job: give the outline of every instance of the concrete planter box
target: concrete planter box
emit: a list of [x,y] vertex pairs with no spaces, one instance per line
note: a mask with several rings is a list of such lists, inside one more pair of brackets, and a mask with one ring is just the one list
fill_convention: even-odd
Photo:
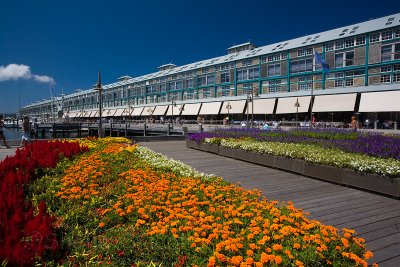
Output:
[[331,166],[312,164],[306,162],[302,160],[288,158],[275,156],[239,149],[235,149],[204,143],[199,144],[194,141],[187,140],[186,142],[187,146],[196,149],[217,154],[224,156],[257,164],[289,171],[303,175],[338,184],[351,186],[400,198],[400,177],[391,178],[375,174],[373,174],[358,172],[348,169],[342,169]]
[[372,191],[394,196],[400,197],[400,178],[392,178],[375,174],[358,172],[348,169],[342,169],[342,175],[344,184]]
[[249,162],[252,162],[251,157],[251,153],[253,152],[249,152],[241,149],[234,149],[234,158],[237,159]]
[[232,158],[234,157],[234,154],[236,149],[229,148],[227,147],[220,146],[219,149],[219,155]]
[[297,173],[303,174],[304,172],[304,166],[305,162],[302,160],[288,158],[282,157],[276,157],[276,159],[274,165],[275,168],[286,170]]
[[304,170],[303,174],[306,176],[312,177],[323,180],[339,184],[343,184],[342,169],[337,168],[332,166],[320,165],[308,163],[304,162]]
[[200,144],[202,143],[197,143],[197,142],[192,140],[186,139],[186,146],[190,148],[196,149],[200,149]]
[[249,152],[251,155],[251,161],[254,163],[261,165],[270,167],[274,167],[277,157],[272,155],[267,154],[263,154],[256,152]]
[[219,150],[219,146],[217,145],[205,143],[200,143],[200,150],[207,152],[214,153],[214,154],[218,154]]

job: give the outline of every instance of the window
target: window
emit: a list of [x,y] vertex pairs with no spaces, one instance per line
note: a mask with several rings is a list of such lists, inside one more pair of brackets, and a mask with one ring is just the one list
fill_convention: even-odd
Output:
[[267,57],[267,61],[270,62],[274,61],[273,60],[273,56],[272,55],[268,55]]
[[281,56],[282,61],[283,59],[287,59],[288,58],[288,54],[286,53],[282,53]]
[[366,43],[366,41],[365,36],[360,36],[356,38],[356,45],[362,45]]
[[169,90],[178,90],[182,89],[182,81],[177,81],[173,82],[169,82]]
[[385,66],[381,67],[381,72],[390,72],[391,70],[391,66]]
[[393,66],[394,71],[400,71],[400,64],[397,64]]
[[345,85],[346,87],[351,86],[353,86],[353,79],[346,79],[345,81]]
[[334,85],[334,87],[343,87],[343,80],[335,80]]
[[268,77],[277,76],[281,75],[281,71],[280,64],[272,64],[274,65],[269,65],[268,68]]
[[215,80],[214,75],[210,75],[206,76],[198,77],[198,86],[203,86],[213,84],[215,83]]
[[187,79],[185,82],[185,88],[193,88],[194,86],[193,79]]
[[392,33],[392,31],[388,30],[390,31],[386,31],[382,32],[382,41],[385,40],[389,40],[393,38]]
[[335,73],[335,78],[343,78],[344,77],[344,73],[342,72],[337,72],[339,73]]
[[299,90],[311,90],[312,88],[312,83],[299,83]]
[[393,44],[383,45],[381,49],[381,58],[382,62],[400,59],[400,43],[395,43]]
[[253,65],[252,64],[252,60],[246,60],[242,61],[241,65],[242,67],[247,66]]
[[338,41],[336,42],[335,43],[335,49],[340,49],[344,48],[344,42],[342,41]]
[[312,77],[311,75],[307,76],[302,76],[298,78],[299,85],[298,86],[299,90],[311,90],[313,88]]
[[334,49],[334,43],[329,43],[325,45],[327,46],[326,47],[325,50],[328,51],[333,51]]
[[393,75],[393,82],[400,82],[400,73],[396,73],[394,74]]
[[395,38],[400,38],[400,28],[397,28],[395,31]]
[[290,62],[290,72],[293,73],[297,73],[301,72],[312,71],[313,69],[313,59],[311,58],[306,58],[308,59],[295,60]]
[[305,56],[306,54],[306,53],[305,49],[301,49],[297,51],[297,56]]
[[345,42],[345,46],[346,48],[351,47],[355,46],[354,45],[354,39],[352,38],[350,39],[346,39]]
[[336,53],[335,56],[335,66],[336,68],[341,67],[350,66],[354,64],[354,51],[345,51],[347,52]]
[[166,92],[166,86],[167,88],[166,84],[161,84],[160,87],[160,92]]
[[221,83],[226,83],[230,82],[230,73],[228,72],[224,73],[221,73]]
[[391,82],[390,75],[391,74],[383,74],[385,75],[381,75],[380,79],[381,83],[389,83]]
[[371,43],[376,42],[378,42],[380,39],[380,34],[378,33],[372,33],[370,37],[370,41]]
[[273,93],[281,91],[281,86],[282,82],[279,78],[278,80],[274,80],[268,81],[268,91],[269,93]]
[[240,81],[245,80],[249,80],[259,78],[259,68],[252,68],[250,69],[238,70],[237,73],[237,80]]
[[220,90],[221,94],[221,96],[230,96],[230,86],[222,86]]

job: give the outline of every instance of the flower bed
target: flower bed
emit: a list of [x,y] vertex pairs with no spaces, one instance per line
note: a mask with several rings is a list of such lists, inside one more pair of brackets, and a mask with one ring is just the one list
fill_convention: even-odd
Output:
[[17,149],[15,156],[6,158],[0,165],[0,262],[14,266],[32,266],[36,262],[50,260],[55,257],[59,247],[53,225],[53,218],[47,212],[45,203],[42,201],[33,206],[31,202],[26,200],[26,185],[41,175],[45,169],[55,167],[60,158],[70,158],[75,155],[88,149],[76,143],[72,143],[57,141],[54,142],[35,142],[22,149]]
[[232,138],[236,139],[245,138],[250,138],[259,141],[267,142],[313,144],[325,148],[338,149],[347,152],[360,154],[383,158],[391,158],[400,160],[400,137],[395,135],[391,136],[374,133],[367,133],[355,132],[350,130],[340,129],[301,129],[284,130],[264,131],[257,129],[221,129],[211,132],[206,132],[190,135],[188,139],[198,142],[203,142],[204,140],[213,138],[217,140],[222,138],[227,139]]
[[300,130],[263,132],[257,129],[243,130],[238,129],[231,132],[224,130],[208,133],[195,134],[190,136],[189,139],[194,141],[220,145],[225,147],[238,148],[255,152],[305,160],[306,162],[323,165],[334,166],[340,168],[347,168],[362,172],[371,173],[392,177],[398,177],[400,173],[400,139],[395,136],[385,136],[377,134],[363,134],[352,131],[344,130]]
[[135,145],[114,142],[110,141],[85,141],[93,150],[73,161],[62,161],[52,172],[38,180],[30,187],[34,203],[45,201],[50,212],[57,218],[56,227],[64,233],[62,243],[66,253],[64,265],[102,265],[125,266],[148,264],[162,264],[166,266],[328,266],[367,266],[366,260],[373,254],[365,249],[364,241],[356,236],[353,230],[345,229],[341,231],[307,218],[305,214],[290,203],[279,203],[259,197],[261,192],[246,190],[215,177],[202,174],[179,162],[169,160],[161,155]]

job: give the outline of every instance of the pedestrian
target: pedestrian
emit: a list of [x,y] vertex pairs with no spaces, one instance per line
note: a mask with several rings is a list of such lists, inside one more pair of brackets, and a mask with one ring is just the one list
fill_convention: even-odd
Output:
[[6,147],[6,148],[10,148],[10,147],[7,143],[5,137],[3,129],[7,128],[4,123],[3,121],[3,117],[4,116],[0,115],[0,140],[1,138],[3,142]]
[[357,121],[355,116],[352,116],[351,119],[351,128],[355,130],[356,132],[357,128]]
[[23,118],[22,127],[22,138],[21,147],[25,147],[30,141],[30,137],[29,139],[30,133],[30,125],[29,118],[30,117],[26,116]]

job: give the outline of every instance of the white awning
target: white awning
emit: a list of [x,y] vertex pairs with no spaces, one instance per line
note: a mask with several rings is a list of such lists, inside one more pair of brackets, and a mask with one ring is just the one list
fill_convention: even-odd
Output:
[[93,111],[90,115],[90,117],[98,117],[99,113],[99,111]]
[[105,108],[102,112],[102,117],[109,117],[113,116],[116,110],[106,109]]
[[113,116],[116,117],[122,116],[122,115],[125,110],[126,109],[117,109]]
[[304,96],[302,97],[294,97],[282,98],[278,98],[278,103],[277,107],[276,114],[281,114],[296,113],[297,111],[296,103],[298,98],[299,105],[298,110],[299,113],[303,113],[308,112],[311,98],[311,96]]
[[70,112],[68,115],[69,118],[74,118],[79,114],[76,112]]
[[360,101],[359,112],[400,112],[400,91],[387,91],[385,92],[380,92],[362,93]]
[[[246,100],[242,100],[238,101],[224,101],[222,106],[220,114],[243,114],[244,108],[245,108]],[[229,113],[227,107],[227,106],[230,105]]]
[[132,111],[131,116],[141,116],[141,114],[144,108],[142,107],[138,108],[134,108],[133,113]]
[[167,111],[168,105],[164,105],[166,106],[157,106],[154,111],[152,115],[158,116],[162,116],[165,115],[166,111]]
[[198,115],[199,110],[201,105],[201,103],[195,103],[193,104],[185,104],[184,109],[181,114],[182,115]]
[[203,103],[199,113],[201,115],[218,115],[221,107],[222,102],[210,102],[208,103]]
[[325,112],[348,111],[354,111],[355,103],[357,94],[353,93],[355,94],[347,94],[327,95],[323,95],[315,96],[312,112]]
[[81,118],[85,118],[89,117],[90,111],[84,111],[83,113],[82,111]]
[[[251,111],[251,109],[254,102],[253,113],[254,114],[272,114],[274,110],[275,102],[276,99],[274,98],[270,98],[272,99],[254,99],[253,102],[249,102],[248,109],[249,107],[249,114]],[[245,112],[247,113],[247,107]]]
[[122,116],[129,116],[130,114],[133,110],[134,109],[127,108],[125,109],[124,109],[121,115]]
[[142,116],[149,116],[153,115],[154,112],[156,108],[155,106],[150,106],[152,107],[144,107],[144,109],[141,115]]
[[174,106],[170,105],[169,106],[168,110],[166,114],[168,116],[172,116],[172,107],[173,109],[173,114],[175,117],[175,115],[179,116],[183,110],[183,105],[178,105]]

